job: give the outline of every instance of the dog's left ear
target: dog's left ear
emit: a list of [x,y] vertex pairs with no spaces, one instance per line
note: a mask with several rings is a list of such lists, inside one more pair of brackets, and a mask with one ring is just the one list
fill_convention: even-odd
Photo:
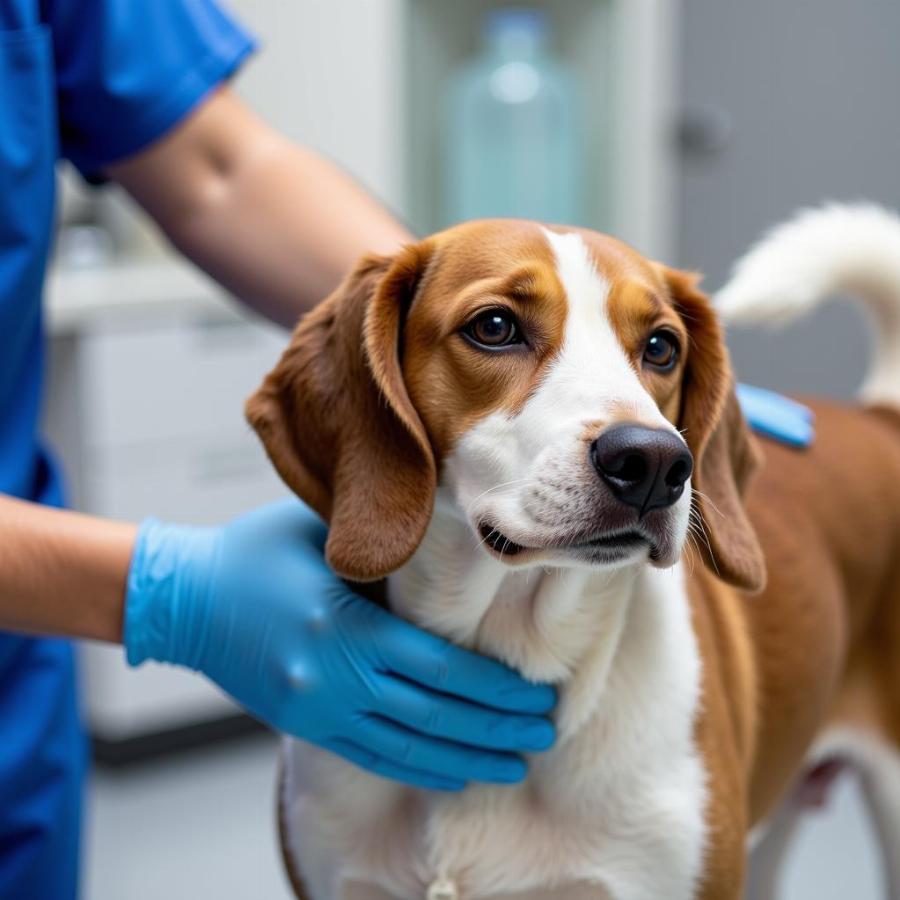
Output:
[[696,274],[660,267],[671,298],[689,332],[686,367],[683,380],[679,426],[694,456],[693,502],[706,531],[698,542],[701,555],[710,569],[731,585],[756,594],[764,588],[766,577],[764,555],[743,504],[743,496],[749,480],[760,462],[760,452],[744,418],[735,393],[735,383],[721,325],[709,299],[697,286],[699,278]]

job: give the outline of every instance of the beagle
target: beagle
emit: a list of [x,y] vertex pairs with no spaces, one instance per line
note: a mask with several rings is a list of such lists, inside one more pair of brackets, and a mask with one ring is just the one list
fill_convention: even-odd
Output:
[[458,795],[430,793],[379,779],[303,742],[286,742],[280,791],[282,844],[297,895],[308,900],[738,900],[743,894],[750,831],[758,837],[804,772],[840,757],[866,767],[895,896],[900,896],[900,299],[900,221],[879,210],[846,208],[813,213],[777,232],[750,255],[720,299],[730,316],[792,315],[842,286],[859,288],[879,322],[880,348],[862,406],[815,402],[818,441],[804,454],[752,438],[741,415],[719,318],[694,276],[650,261],[608,235],[518,221],[482,221],[454,227],[386,258],[366,257],[337,291],[299,324],[281,361],[247,405],[248,417],[285,482],[330,523],[326,557],[336,572],[355,583],[385,579],[392,611],[444,637],[507,662],[528,678],[559,685],[558,744],[531,760],[528,781],[516,786],[473,785]]

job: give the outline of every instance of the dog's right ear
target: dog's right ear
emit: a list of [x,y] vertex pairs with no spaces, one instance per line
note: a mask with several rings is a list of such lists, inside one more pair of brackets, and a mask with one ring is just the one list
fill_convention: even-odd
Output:
[[428,242],[404,248],[396,257],[365,257],[336,291],[301,321],[278,365],[246,404],[246,416],[260,437],[273,464],[288,486],[330,523],[325,556],[335,572],[356,582],[380,579],[406,562],[420,543],[431,517],[436,485],[436,462],[425,429],[409,398],[402,375],[400,354],[404,321],[432,252]]

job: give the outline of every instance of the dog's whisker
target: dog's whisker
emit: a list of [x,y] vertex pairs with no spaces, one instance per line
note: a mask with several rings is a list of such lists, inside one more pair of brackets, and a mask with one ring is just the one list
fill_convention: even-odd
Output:
[[726,518],[725,514],[720,511],[719,509],[709,496],[709,495],[701,491],[695,487],[692,487],[693,493],[702,498],[711,506],[712,510],[722,518]]
[[501,533],[495,529],[493,529],[482,536],[478,542],[477,546],[482,547],[489,540],[495,535],[500,535]]
[[693,545],[693,537],[689,532],[686,538],[686,542],[684,548],[684,554],[689,566],[689,576],[693,576],[694,568],[694,557],[695,553]]
[[529,479],[523,477],[493,486],[485,490],[471,501],[470,506],[474,506],[480,500],[490,493],[516,484],[524,483]]
[[699,534],[702,538],[707,548],[709,558],[717,575],[720,575],[716,561],[715,555],[712,549],[706,526],[701,517],[697,516],[694,520],[689,522],[689,532],[692,531],[695,535]]

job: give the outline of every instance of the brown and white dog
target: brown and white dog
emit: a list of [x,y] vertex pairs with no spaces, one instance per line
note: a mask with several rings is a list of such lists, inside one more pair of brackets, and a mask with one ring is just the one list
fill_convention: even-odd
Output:
[[460,225],[386,258],[367,258],[336,292],[298,325],[288,351],[248,405],[248,415],[285,482],[331,524],[326,556],[337,573],[358,582],[387,578],[387,599],[393,611],[440,635],[503,660],[528,678],[559,685],[558,744],[531,761],[529,778],[519,787],[472,786],[453,796],[426,792],[379,779],[303,742],[287,742],[280,801],[283,842],[298,894],[311,900],[471,900],[537,898],[548,900],[737,900],[743,892],[749,834],[772,818],[802,772],[838,755],[865,768],[896,898],[900,883],[900,221],[879,210],[839,208],[812,213],[777,232],[752,253],[721,298],[731,315],[789,315],[817,302],[833,287],[856,287],[878,317],[881,348],[861,407],[814,402],[818,439],[806,453],[752,439],[743,420],[717,315],[691,275],[649,261],[627,246],[601,234],[510,220]]

